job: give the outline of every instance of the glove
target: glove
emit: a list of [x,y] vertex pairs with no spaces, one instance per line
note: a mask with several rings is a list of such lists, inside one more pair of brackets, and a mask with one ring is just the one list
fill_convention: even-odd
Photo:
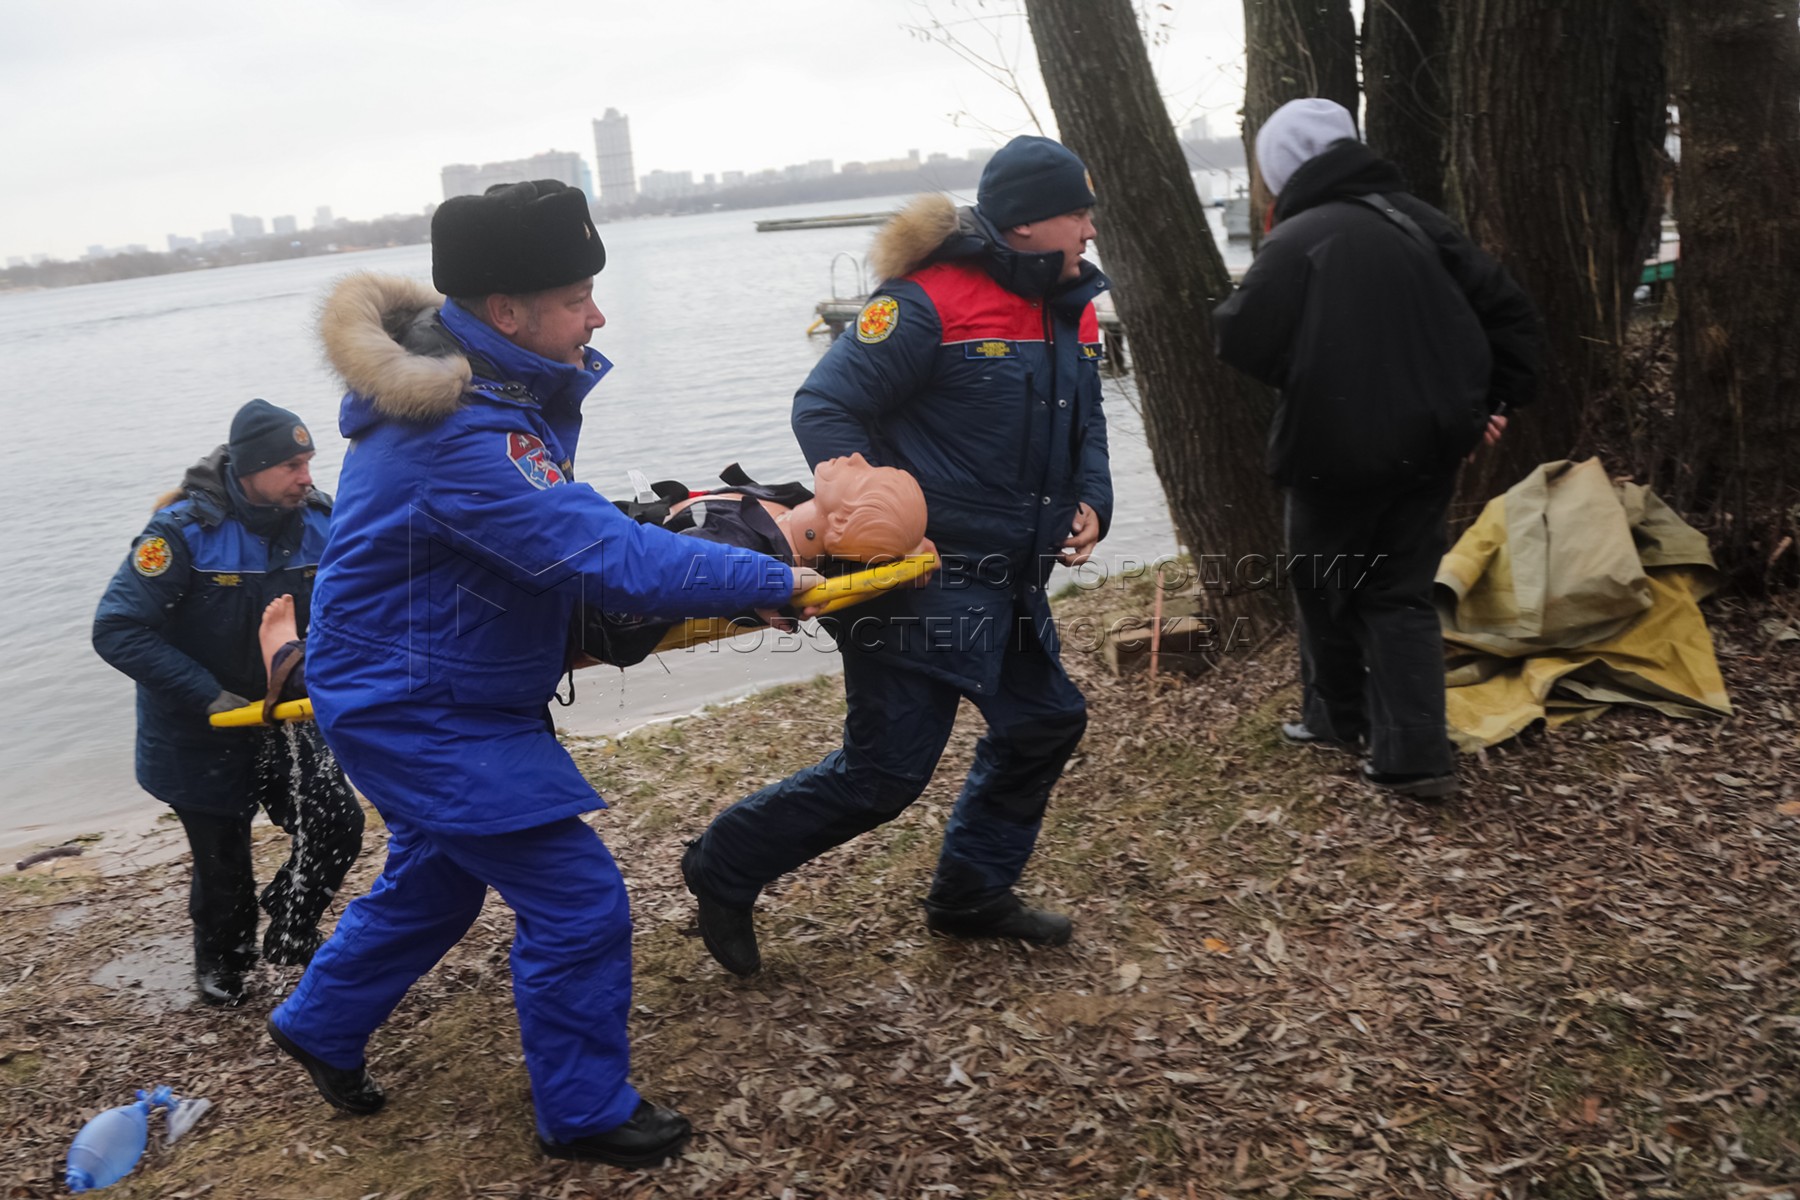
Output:
[[240,708],[250,703],[247,699],[229,691],[222,690],[218,695],[206,708],[206,714],[210,716]]

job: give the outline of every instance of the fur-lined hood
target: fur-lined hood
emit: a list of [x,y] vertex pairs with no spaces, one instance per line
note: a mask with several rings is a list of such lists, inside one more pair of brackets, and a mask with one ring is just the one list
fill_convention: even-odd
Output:
[[963,217],[947,196],[927,193],[914,199],[879,230],[869,253],[869,264],[877,281],[900,278],[913,272],[931,260],[964,223]]
[[1061,281],[1062,253],[1028,253],[1014,249],[982,214],[972,207],[958,208],[941,193],[918,196],[878,231],[867,259],[877,286],[911,274],[930,264],[953,260],[975,260],[1000,285],[1026,298],[1047,297],[1076,292],[1108,286],[1093,263],[1083,261],[1078,279]]
[[412,421],[437,421],[459,407],[473,373],[468,358],[436,319],[445,298],[423,283],[401,277],[361,273],[342,278],[328,295],[320,315],[319,330],[328,361],[349,389],[366,397],[381,415]]
[[229,462],[229,446],[221,444],[185,472],[182,482],[176,488],[159,494],[150,507],[154,513],[185,498],[194,498],[207,524],[217,524],[229,505],[228,492],[225,480]]

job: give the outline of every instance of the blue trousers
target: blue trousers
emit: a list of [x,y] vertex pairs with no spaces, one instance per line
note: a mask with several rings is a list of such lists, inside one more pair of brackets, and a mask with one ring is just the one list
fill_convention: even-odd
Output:
[[293,994],[272,1015],[279,1029],[308,1051],[336,1068],[353,1068],[364,1061],[366,1043],[414,983],[460,940],[477,916],[491,885],[517,917],[511,959],[514,997],[539,1130],[547,1140],[563,1142],[616,1127],[630,1118],[640,1099],[629,1081],[627,1023],[631,994],[631,925],[627,895],[617,866],[596,833],[579,818],[502,834],[446,834],[391,819],[388,859],[371,892],[350,904],[330,939],[317,953]]
[[988,723],[946,829],[930,900],[949,907],[972,907],[1002,895],[1017,882],[1034,847],[1051,791],[1086,728],[1085,700],[1060,665],[1053,640],[1048,648],[1028,629],[1007,650],[994,694],[976,695],[846,644],[844,657],[847,711],[842,746],[816,764],[741,800],[714,819],[702,838],[695,883],[725,904],[748,908],[766,884],[821,854],[897,816],[924,792],[952,732],[960,699],[966,694]]

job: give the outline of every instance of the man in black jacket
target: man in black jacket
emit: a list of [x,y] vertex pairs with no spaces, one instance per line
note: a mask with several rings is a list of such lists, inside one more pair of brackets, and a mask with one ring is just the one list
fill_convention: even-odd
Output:
[[1302,99],[1277,109],[1255,139],[1258,165],[1275,201],[1272,227],[1241,287],[1214,314],[1218,353],[1225,361],[1281,391],[1269,445],[1269,472],[1287,491],[1287,538],[1298,611],[1304,700],[1301,720],[1282,727],[1290,742],[1369,746],[1364,771],[1370,781],[1416,799],[1440,799],[1457,791],[1454,756],[1446,735],[1442,638],[1431,595],[1458,465],[1483,441],[1493,445],[1503,433],[1509,412],[1534,398],[1543,339],[1536,309],[1503,269],[1441,213],[1407,193],[1397,169],[1360,143],[1349,112],[1327,99]]

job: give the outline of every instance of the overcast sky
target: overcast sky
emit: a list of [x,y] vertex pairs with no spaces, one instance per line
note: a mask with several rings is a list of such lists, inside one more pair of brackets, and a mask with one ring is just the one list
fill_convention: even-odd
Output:
[[[516,158],[551,149],[580,152],[594,169],[591,121],[611,106],[630,116],[636,172],[755,170],[821,158],[842,162],[942,151],[957,155],[1033,129],[1019,99],[913,29],[936,20],[955,27],[970,47],[1019,66],[1042,121],[1052,123],[1023,21],[991,16],[1015,11],[1009,0],[754,0],[511,0],[316,0],[303,4],[250,0],[8,0],[0,51],[0,170],[0,256],[79,257],[89,245],[167,247],[166,236],[226,227],[230,214],[297,216],[304,229],[320,204],[351,220],[418,210],[441,199],[441,166]],[[1242,0],[1176,0],[1150,5],[1160,30],[1151,54],[1173,117],[1182,124],[1206,114],[1215,133],[1233,130],[1242,87]]]

